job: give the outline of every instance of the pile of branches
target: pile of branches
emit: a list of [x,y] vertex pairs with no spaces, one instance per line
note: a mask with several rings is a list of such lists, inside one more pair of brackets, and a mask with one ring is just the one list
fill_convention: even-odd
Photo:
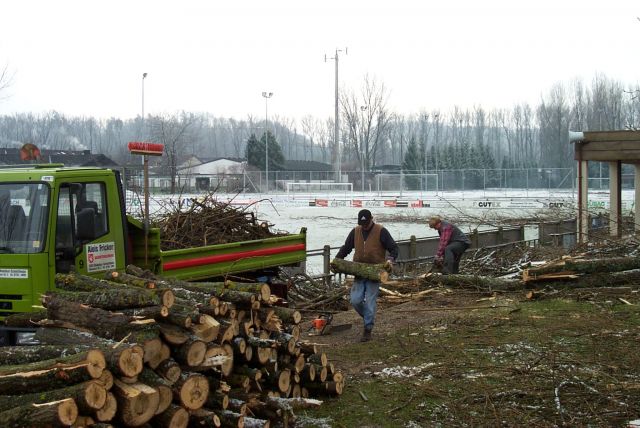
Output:
[[280,232],[271,232],[269,223],[259,222],[254,213],[245,209],[239,209],[224,202],[216,200],[215,195],[210,193],[196,198],[180,198],[176,201],[169,201],[160,214],[156,215],[152,220],[152,226],[160,229],[161,243],[161,250],[169,250],[252,240],[267,238],[284,234]]
[[13,315],[7,318],[7,325],[32,327],[36,319],[41,318],[35,337],[41,345],[26,347],[5,347],[0,350],[0,427],[89,426],[96,422],[121,426],[141,426],[148,424],[159,427],[215,426],[264,427],[294,424],[297,409],[318,407],[322,402],[309,397],[340,396],[344,387],[344,376],[315,344],[301,341],[300,314],[297,310],[271,305],[278,302],[268,285],[259,283],[192,283],[158,276],[130,265],[126,272],[108,272],[103,280],[76,274],[56,275],[56,291],[47,292],[42,298],[45,309],[36,314]]

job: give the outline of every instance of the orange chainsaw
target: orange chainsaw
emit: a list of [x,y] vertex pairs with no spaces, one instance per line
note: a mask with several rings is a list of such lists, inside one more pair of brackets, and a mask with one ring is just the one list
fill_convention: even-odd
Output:
[[327,335],[333,333],[348,330],[352,328],[352,324],[333,325],[333,315],[328,313],[323,313],[313,320],[312,321],[310,329],[309,327],[308,335],[312,336]]

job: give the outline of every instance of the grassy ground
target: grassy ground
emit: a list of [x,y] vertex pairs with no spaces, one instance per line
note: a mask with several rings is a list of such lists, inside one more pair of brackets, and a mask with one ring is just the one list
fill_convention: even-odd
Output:
[[[355,342],[361,325],[352,310],[347,316],[355,325],[352,333],[317,338],[332,346],[325,349],[329,356],[347,375],[347,385],[341,397],[327,399],[320,409],[300,413],[305,426],[363,427],[500,426],[623,426],[629,421],[640,418],[640,298],[634,293],[624,298],[631,306],[614,297],[585,300],[573,298],[521,302],[520,296],[489,301],[456,301],[455,296],[449,296],[447,301],[410,303],[379,309],[374,341],[365,344]],[[491,309],[455,309],[483,306]],[[438,311],[445,304],[449,310]]]

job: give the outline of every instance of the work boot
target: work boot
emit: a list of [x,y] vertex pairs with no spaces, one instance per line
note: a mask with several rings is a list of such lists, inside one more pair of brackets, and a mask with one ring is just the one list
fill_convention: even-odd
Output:
[[360,337],[360,342],[366,342],[371,340],[372,338],[372,330],[370,329],[365,328],[363,332],[363,334],[361,338]]

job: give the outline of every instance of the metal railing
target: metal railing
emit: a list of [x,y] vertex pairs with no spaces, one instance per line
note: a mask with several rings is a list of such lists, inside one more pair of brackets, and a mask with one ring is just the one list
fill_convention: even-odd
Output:
[[[542,222],[531,226],[537,226],[538,232],[535,238],[525,239],[525,225],[517,227],[499,227],[494,229],[479,231],[475,229],[469,236],[472,243],[468,250],[479,249],[491,249],[517,245],[536,246],[540,245],[561,246],[566,249],[570,249],[577,245],[577,239],[576,218],[550,222]],[[399,256],[395,264],[399,265],[399,270],[404,273],[410,267],[414,269],[425,264],[432,262],[439,243],[439,237],[417,238],[412,235],[410,239],[396,241],[399,248]],[[326,245],[322,248],[307,251],[307,257],[323,257],[323,273],[314,277],[323,281],[328,287],[335,275],[330,272],[331,252],[340,248]],[[591,232],[597,232],[606,229],[606,217],[594,216],[590,226]]]

